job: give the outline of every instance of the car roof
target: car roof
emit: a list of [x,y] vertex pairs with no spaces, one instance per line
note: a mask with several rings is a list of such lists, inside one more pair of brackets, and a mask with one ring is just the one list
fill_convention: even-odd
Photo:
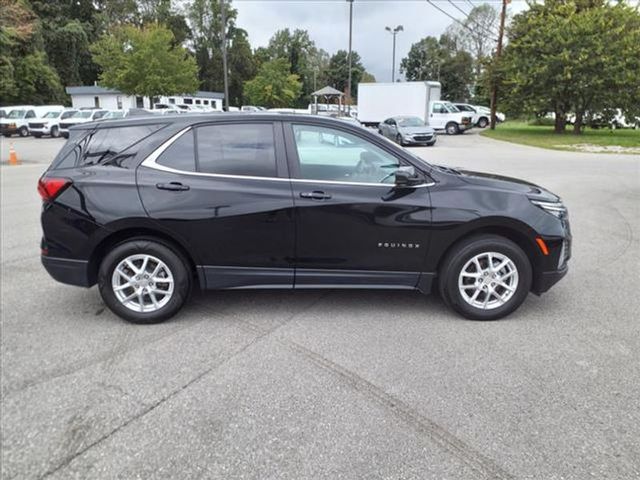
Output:
[[248,121],[262,120],[266,121],[305,122],[311,121],[317,124],[324,124],[328,126],[335,125],[349,125],[349,122],[328,117],[308,114],[298,114],[267,112],[236,112],[230,113],[218,112],[216,113],[205,113],[158,115],[151,113],[148,115],[130,116],[123,119],[114,119],[109,121],[109,123],[85,124],[80,125],[74,128],[78,129],[107,128],[153,124],[182,124],[186,127],[193,124],[206,123],[212,123],[243,120]]

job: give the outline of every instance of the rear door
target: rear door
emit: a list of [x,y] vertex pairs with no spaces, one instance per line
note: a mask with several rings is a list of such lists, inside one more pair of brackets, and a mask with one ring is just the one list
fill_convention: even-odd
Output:
[[201,274],[209,288],[258,287],[291,287],[293,283],[294,230],[292,193],[284,153],[282,127],[279,122],[219,122],[188,127],[177,133],[144,161],[138,170],[138,185],[143,203],[148,213],[160,226],[186,243],[199,264]]
[[377,145],[358,132],[337,126],[321,126],[301,121],[285,126],[296,214],[296,288],[310,288],[316,286],[335,284],[361,285],[370,287],[387,286],[413,288],[418,282],[427,250],[431,225],[430,203],[427,176],[424,183],[415,187],[396,189],[394,182],[396,169],[410,165],[392,153],[384,140]]

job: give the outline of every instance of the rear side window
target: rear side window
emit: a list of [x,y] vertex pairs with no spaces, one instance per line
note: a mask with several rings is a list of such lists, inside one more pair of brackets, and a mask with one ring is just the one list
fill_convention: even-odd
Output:
[[193,130],[189,130],[172,143],[158,158],[156,161],[158,164],[178,170],[191,172],[195,171],[195,146]]
[[256,176],[273,177],[277,176],[273,126],[271,123],[249,123],[247,124],[234,124],[202,126],[196,129],[197,149],[197,171],[205,173],[250,176]]
[[78,166],[109,165],[119,166],[123,161],[136,155],[137,149],[133,147],[143,139],[164,126],[159,124],[141,125],[111,128],[104,128],[95,130],[82,137],[67,148],[65,147],[61,153],[66,153],[58,162],[54,161],[54,168],[69,168]]

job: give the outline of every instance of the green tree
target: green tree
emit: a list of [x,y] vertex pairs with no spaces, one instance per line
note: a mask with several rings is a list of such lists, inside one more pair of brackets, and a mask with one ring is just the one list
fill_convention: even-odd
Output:
[[302,89],[302,84],[299,80],[298,75],[290,73],[290,66],[285,59],[279,58],[262,64],[255,78],[244,83],[244,92],[247,103],[271,108],[295,106],[295,102],[300,96]]
[[495,68],[510,110],[528,113],[554,111],[556,120],[555,131],[560,134],[565,131],[567,113],[575,113],[574,133],[580,134],[587,111],[593,113],[608,109],[619,108],[629,112],[640,103],[640,14],[637,9],[622,3],[611,4],[602,0],[548,0],[543,4],[531,4],[530,9],[515,16],[509,31],[509,41],[500,64]]
[[[345,92],[348,85],[348,74],[349,70],[348,63],[348,52],[344,50],[339,50],[330,59],[328,71],[328,83],[338,90]],[[358,52],[352,51],[352,98],[357,98],[358,85],[360,82],[365,71]]]
[[469,53],[458,48],[457,42],[451,37],[445,34],[438,39],[428,36],[413,44],[407,56],[401,60],[400,71],[404,73],[407,80],[412,81],[438,80],[442,85],[442,98],[451,101],[464,101],[470,97],[470,90],[473,83],[473,59]]
[[189,56],[185,49],[176,45],[172,32],[162,25],[155,24],[140,28],[127,26],[116,27],[109,33],[100,38],[91,48],[95,61],[101,68],[100,80],[103,85],[117,89],[127,94],[145,96],[152,98],[161,95],[170,95],[178,93],[192,93],[198,89],[197,66],[193,57]]
[[20,103],[39,104],[64,101],[65,97],[59,77],[55,70],[50,66],[47,56],[44,51],[41,27],[36,15],[25,0],[0,0],[0,102],[5,103]]
[[247,32],[238,28],[233,28],[229,33],[228,63],[229,71],[229,90],[230,104],[239,106],[242,105],[244,96],[243,93],[245,81],[254,77],[257,71],[251,47],[248,40]]
[[292,31],[287,28],[278,31],[272,36],[267,47],[259,49],[256,53],[260,63],[271,60],[280,59],[285,59],[290,66],[290,73],[298,75],[303,85],[300,96],[296,101],[296,106],[302,106],[309,101],[314,88],[314,75],[317,85],[319,76],[324,75],[323,62],[326,58],[326,52],[318,49],[306,30],[296,29]]

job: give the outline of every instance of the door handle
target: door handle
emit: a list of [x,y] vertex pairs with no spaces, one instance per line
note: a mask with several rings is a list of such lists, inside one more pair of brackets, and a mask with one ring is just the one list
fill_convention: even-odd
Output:
[[156,188],[163,190],[176,191],[186,191],[190,189],[190,187],[181,183],[177,182],[171,182],[169,183],[160,183],[156,184]]
[[303,198],[317,200],[325,200],[330,199],[333,197],[331,195],[326,193],[322,191],[314,191],[310,192],[301,192],[299,197]]

